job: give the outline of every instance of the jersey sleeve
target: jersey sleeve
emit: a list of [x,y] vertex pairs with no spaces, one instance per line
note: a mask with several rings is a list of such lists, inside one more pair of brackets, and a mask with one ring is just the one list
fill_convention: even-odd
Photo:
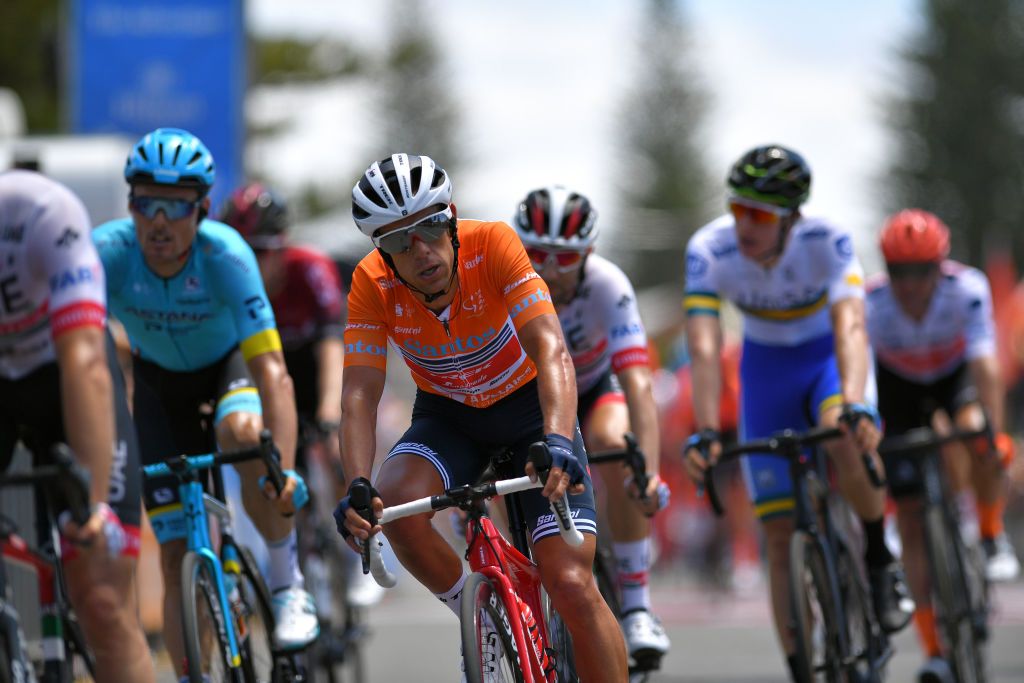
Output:
[[343,326],[345,305],[340,282],[340,278],[335,264],[325,257],[319,256],[310,260],[304,274],[306,282],[316,303],[316,319],[320,338],[327,337],[341,338],[343,334]]
[[217,239],[211,246],[211,276],[219,294],[220,300],[231,310],[243,356],[247,360],[264,353],[282,350],[281,342],[272,308],[264,288],[255,256],[248,244],[233,230],[217,231]]
[[502,294],[514,325],[517,331],[537,317],[548,313],[555,314],[555,310],[546,284],[534,270],[518,236],[508,224],[497,222],[487,227],[484,267],[488,267],[488,275],[494,287]]
[[840,301],[851,298],[863,299],[865,295],[864,278],[864,272],[859,260],[854,252],[852,241],[850,234],[839,232],[831,236],[827,242],[821,242],[827,249],[822,262],[828,266],[829,285],[828,292],[830,305]]
[[683,307],[687,316],[704,315],[719,316],[721,305],[721,300],[718,287],[714,277],[712,265],[713,257],[707,245],[699,239],[700,232],[690,240],[687,246],[686,257],[686,279],[683,303]]
[[34,221],[35,229],[30,231],[29,256],[38,273],[46,278],[49,286],[48,312],[51,334],[54,339],[67,332],[84,326],[103,327],[106,322],[106,286],[103,266],[91,237],[91,225],[84,205],[68,190],[55,190],[51,201],[41,202],[39,212]]
[[966,314],[965,334],[967,347],[965,354],[968,361],[987,356],[994,356],[997,352],[992,300],[990,287],[987,279],[983,273],[975,269],[967,269],[961,277],[964,287]]
[[609,344],[608,351],[611,357],[612,370],[617,373],[629,367],[649,364],[647,336],[641,318],[634,289],[627,276],[617,268],[609,268],[609,278],[603,282],[603,311],[608,331]]
[[357,267],[354,273],[351,288],[348,295],[348,319],[344,328],[344,366],[367,366],[385,370],[387,358],[387,321],[385,316],[381,292],[377,284],[363,267]]

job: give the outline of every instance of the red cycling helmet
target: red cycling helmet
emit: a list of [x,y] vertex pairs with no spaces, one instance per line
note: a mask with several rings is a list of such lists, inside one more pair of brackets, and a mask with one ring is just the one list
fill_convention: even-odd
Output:
[[249,183],[233,192],[221,208],[219,220],[235,228],[254,249],[277,249],[284,246],[285,238],[289,225],[287,207],[284,201],[273,192],[260,183]]
[[930,212],[919,209],[906,209],[890,216],[886,221],[880,235],[880,244],[886,264],[921,263],[939,263],[948,256],[950,249],[950,239],[949,230],[942,220]]

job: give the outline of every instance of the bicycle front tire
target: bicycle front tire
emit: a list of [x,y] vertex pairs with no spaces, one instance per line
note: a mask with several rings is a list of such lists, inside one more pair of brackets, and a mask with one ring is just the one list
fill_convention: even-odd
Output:
[[245,680],[250,683],[265,683],[276,680],[275,659],[272,641],[275,625],[269,592],[250,550],[242,546],[237,546],[242,573],[239,577],[239,600],[234,617],[239,650],[242,658],[242,669]]
[[510,610],[488,577],[476,571],[468,577],[463,590],[460,616],[464,667],[467,683],[520,683],[524,682],[523,667],[529,665],[529,655],[518,651],[513,639],[510,618],[514,612]]
[[807,532],[798,530],[793,535],[790,542],[790,568],[789,572],[791,617],[794,625],[795,655],[797,667],[805,681],[818,681],[820,673],[828,683],[837,683],[841,680],[840,669],[842,658],[837,630],[838,624],[835,611],[836,597],[833,592],[824,557],[815,537]]
[[213,572],[204,557],[192,550],[185,554],[182,564],[182,592],[183,626],[187,674],[190,683],[204,683],[204,673],[208,681],[228,681],[232,683],[244,683],[241,667],[232,666],[226,620],[220,606],[218,585]]
[[946,511],[940,506],[931,506],[925,513],[924,519],[929,560],[931,564],[932,592],[936,599],[936,623],[940,630],[949,659],[960,683],[984,683],[986,676],[981,652],[982,644],[978,638],[972,615],[971,588],[964,573],[964,557],[958,553],[957,540],[959,532],[952,523],[947,523]]

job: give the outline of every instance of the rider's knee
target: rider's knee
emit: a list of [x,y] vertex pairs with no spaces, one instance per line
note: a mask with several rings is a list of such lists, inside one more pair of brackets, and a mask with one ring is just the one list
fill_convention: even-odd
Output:
[[551,571],[545,572],[545,588],[558,610],[563,613],[574,613],[586,607],[592,599],[593,583],[593,576],[590,567],[582,567],[575,563],[566,563]]
[[385,533],[389,542],[393,545],[404,546],[410,545],[415,546],[421,545],[423,537],[432,532],[433,528],[429,518],[423,515],[418,515],[393,521],[384,526]]
[[239,449],[257,445],[259,441],[259,436],[264,424],[261,415],[249,412],[233,412],[223,418],[216,428],[218,443],[226,450]]

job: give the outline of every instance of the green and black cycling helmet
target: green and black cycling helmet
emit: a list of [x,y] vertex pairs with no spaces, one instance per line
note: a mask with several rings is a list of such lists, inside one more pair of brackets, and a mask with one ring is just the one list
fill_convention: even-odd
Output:
[[810,168],[801,155],[780,145],[771,144],[754,148],[743,155],[732,167],[726,182],[735,196],[796,210],[809,196],[812,176]]

